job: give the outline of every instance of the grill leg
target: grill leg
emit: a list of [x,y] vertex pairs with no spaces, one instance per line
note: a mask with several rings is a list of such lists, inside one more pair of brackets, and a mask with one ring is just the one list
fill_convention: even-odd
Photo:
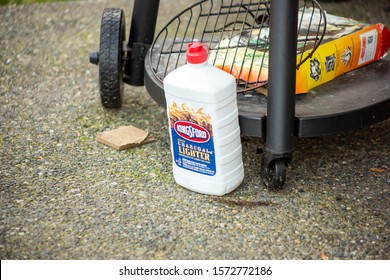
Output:
[[292,158],[294,135],[295,109],[296,59],[298,0],[273,0],[271,5],[270,30],[270,52],[269,79],[267,108],[266,147],[262,167],[262,174],[268,187],[282,187],[285,177],[285,166]]
[[135,0],[134,5],[128,43],[128,49],[125,66],[125,74],[124,81],[129,84],[137,86],[138,85],[144,85],[144,59],[149,48],[153,42],[159,5],[159,0]]

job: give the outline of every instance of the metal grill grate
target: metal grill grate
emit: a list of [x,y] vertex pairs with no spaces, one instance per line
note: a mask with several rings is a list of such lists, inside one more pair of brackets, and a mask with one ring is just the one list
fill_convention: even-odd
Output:
[[[209,47],[209,57],[208,62],[234,75],[237,81],[237,92],[244,92],[250,90],[254,90],[267,84],[268,76],[269,22],[270,16],[270,7],[273,1],[245,0],[238,1],[232,0],[202,0],[183,11],[170,20],[166,26],[158,33],[149,53],[151,67],[156,78],[162,83],[165,76],[175,69],[185,64],[185,53],[187,49],[187,44],[194,41],[200,41]],[[312,0],[300,1],[300,8],[298,16],[297,63],[297,68],[312,55],[320,44],[324,36],[326,27],[326,18],[323,10],[317,1]]]

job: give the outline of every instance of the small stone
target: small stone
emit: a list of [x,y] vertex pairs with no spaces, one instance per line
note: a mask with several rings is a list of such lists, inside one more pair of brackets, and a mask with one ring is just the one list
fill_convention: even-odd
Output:
[[319,255],[319,256],[321,260],[329,260],[329,256],[325,253],[324,252]]

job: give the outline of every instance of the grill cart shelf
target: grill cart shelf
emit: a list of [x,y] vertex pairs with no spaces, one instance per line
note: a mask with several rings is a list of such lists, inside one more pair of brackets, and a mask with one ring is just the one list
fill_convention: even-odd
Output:
[[[107,9],[103,12],[99,52],[91,53],[90,61],[99,65],[99,79],[102,104],[108,108],[120,108],[123,91],[123,82],[133,85],[145,85],[148,93],[162,107],[166,107],[163,89],[163,79],[171,71],[184,64],[187,42],[200,41],[209,47],[209,63],[234,74],[237,81],[237,98],[239,110],[239,121],[242,134],[261,138],[265,141],[265,151],[262,155],[261,174],[266,187],[281,188],[286,178],[286,165],[292,160],[294,137],[317,137],[362,128],[390,117],[390,56],[340,76],[333,80],[317,87],[305,94],[295,95],[296,69],[311,57],[323,40],[327,26],[326,15],[318,2],[313,0],[300,1],[296,0],[203,0],[194,4],[175,16],[154,36],[159,4],[158,0],[135,0],[129,40],[125,42],[125,24],[122,10],[113,8]],[[266,90],[268,95],[261,94]],[[265,77],[263,69],[267,69]]]

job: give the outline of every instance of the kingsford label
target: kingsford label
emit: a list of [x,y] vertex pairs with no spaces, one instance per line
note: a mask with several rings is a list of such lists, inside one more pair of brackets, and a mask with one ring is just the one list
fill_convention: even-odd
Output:
[[176,121],[174,125],[175,132],[185,139],[198,143],[204,143],[210,140],[210,134],[206,129],[199,125],[188,121]]
[[214,144],[212,132],[211,118],[210,115],[201,108],[195,109],[188,106],[184,103],[180,105],[173,103],[168,109],[169,118],[171,130],[171,136],[173,156],[175,164],[179,167],[194,172],[210,176],[215,176],[216,170]]

